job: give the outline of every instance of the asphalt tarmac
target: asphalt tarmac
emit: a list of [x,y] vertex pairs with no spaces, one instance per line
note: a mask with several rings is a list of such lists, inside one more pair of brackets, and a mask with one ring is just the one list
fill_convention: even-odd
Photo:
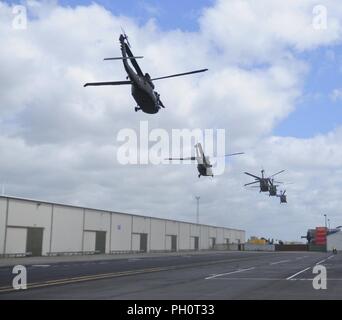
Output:
[[[342,299],[342,255],[338,254],[310,252],[202,252],[197,254],[149,255],[151,256],[137,255],[113,259],[70,261],[51,259],[51,264],[47,258],[43,263],[36,264],[31,260],[26,260],[31,263],[26,265],[28,286],[26,290],[14,290],[11,283],[16,274],[12,274],[13,266],[0,266],[0,300],[13,299],[117,299],[138,300],[183,299],[196,300],[225,299],[338,299]],[[318,276],[323,276],[322,267],[316,268],[324,265],[327,275],[326,288],[317,289],[317,284],[324,287],[320,278],[313,279]],[[21,259],[21,263],[26,261]]]

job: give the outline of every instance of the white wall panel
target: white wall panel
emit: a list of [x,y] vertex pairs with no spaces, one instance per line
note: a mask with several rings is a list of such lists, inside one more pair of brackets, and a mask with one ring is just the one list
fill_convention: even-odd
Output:
[[328,251],[332,251],[335,247],[337,249],[335,250],[341,251],[342,249],[342,231],[335,233],[327,236],[327,249]]
[[169,235],[178,235],[178,222],[172,221],[170,221],[166,220],[166,234]]
[[110,213],[101,211],[91,210],[86,209],[85,212],[85,227],[84,225],[85,230],[104,231],[109,232],[110,228],[109,229],[110,223]]
[[190,249],[193,250],[195,249],[195,237],[191,236],[190,241]]
[[111,251],[124,251],[131,250],[131,242],[132,238],[131,236],[132,220],[132,216],[123,214],[116,213],[112,213],[112,223],[111,246]]
[[106,253],[109,253],[110,249],[110,213],[108,212],[93,210],[86,209],[85,212],[85,222],[84,229],[86,230],[101,231],[105,231],[106,233]]
[[112,213],[112,236],[111,251],[124,251],[131,250],[131,243],[132,239],[131,235],[132,221],[132,216],[125,214],[116,213]]
[[166,250],[171,251],[172,241],[172,237],[170,235],[166,235],[165,238],[165,248]]
[[198,236],[199,238],[200,234],[200,226],[196,224],[191,224],[191,236]]
[[217,238],[217,228],[215,227],[209,227],[209,237],[212,237]]
[[140,234],[132,234],[132,250],[135,251],[139,251],[140,249]]
[[82,251],[95,251],[96,236],[96,232],[94,231],[85,231],[84,234],[84,250]]
[[133,232],[136,233],[145,233],[149,234],[150,232],[150,218],[144,217],[133,216]]
[[51,252],[71,252],[82,251],[83,233],[83,209],[56,205],[54,208],[53,222],[52,241],[52,245]]
[[224,238],[224,229],[222,228],[217,228],[217,236],[216,243],[219,244],[225,243]]
[[150,246],[150,250],[165,250],[165,220],[153,219],[151,219],[151,227]]
[[9,205],[8,226],[18,227],[16,226],[25,227],[38,227],[44,229],[43,234],[43,240],[42,255],[46,254],[49,250],[50,240],[50,229],[51,223],[52,205],[38,202],[25,201],[21,200],[11,199],[9,201]]
[[184,223],[180,223],[180,227],[179,244],[179,250],[189,250],[190,248],[190,224]]
[[200,225],[200,241],[199,245],[200,249],[208,249],[209,247],[208,237],[209,231],[207,226]]
[[5,232],[6,224],[6,216],[7,200],[4,198],[0,198],[0,254],[4,253]]
[[226,244],[226,239],[229,239],[229,243],[232,243],[233,241],[233,235],[231,230],[229,229],[225,229],[224,232],[224,237],[225,241],[224,241]]
[[27,252],[26,251],[27,230],[27,228],[16,228],[8,227],[7,230],[6,252],[6,254],[23,253]]
[[239,232],[238,230],[240,241],[241,239],[241,243],[245,243],[246,242],[245,235],[245,231],[240,230]]

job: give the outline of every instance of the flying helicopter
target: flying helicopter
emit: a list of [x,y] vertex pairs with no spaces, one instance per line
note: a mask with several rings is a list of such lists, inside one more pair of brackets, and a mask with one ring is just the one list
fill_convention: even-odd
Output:
[[[170,161],[175,160],[188,160],[197,161],[197,169],[199,173],[198,176],[199,179],[202,176],[209,176],[214,177],[212,170],[212,165],[208,156],[205,156],[201,143],[198,143],[194,146],[196,150],[196,156],[194,157],[180,158],[171,158],[165,159]],[[245,154],[242,152],[239,153],[236,153],[224,155],[224,157]]]
[[273,177],[285,171],[285,170],[280,171],[274,174],[269,177],[265,177],[265,170],[261,169],[261,177],[259,177],[250,173],[246,172],[244,172],[245,174],[255,178],[255,181],[250,183],[245,184],[244,186],[248,186],[257,183],[259,183],[260,192],[269,192],[270,196],[276,196],[277,189],[277,185],[273,184],[276,183],[282,183],[280,182],[274,181]]
[[280,203],[287,203],[287,196],[285,195],[286,191],[285,189],[284,191],[280,191],[279,195],[278,193],[277,196],[278,197],[280,198]]
[[274,178],[270,179],[269,180],[269,196],[276,196],[277,194],[277,187],[280,185],[278,184],[282,184],[282,182],[276,182],[275,183]]
[[[121,49],[122,57],[106,58],[103,60],[122,60],[127,76],[127,81],[120,81],[98,82],[86,83],[83,87],[92,86],[124,85],[131,85],[131,93],[137,104],[135,108],[136,112],[140,110],[151,115],[157,113],[160,109],[165,107],[160,98],[160,94],[154,90],[154,86],[153,81],[163,79],[175,77],[204,72],[209,69],[203,69],[182,73],[175,74],[156,78],[152,78],[148,73],[143,73],[136,60],[136,59],[143,58],[142,56],[134,56],[130,48],[130,44],[127,36],[124,31],[119,38]],[[132,64],[133,68],[129,65],[128,61]]]

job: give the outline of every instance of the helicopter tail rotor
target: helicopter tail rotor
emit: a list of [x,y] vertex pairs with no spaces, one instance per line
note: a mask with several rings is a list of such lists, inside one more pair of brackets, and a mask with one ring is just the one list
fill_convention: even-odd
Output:
[[125,41],[126,39],[127,44],[129,47],[130,49],[131,47],[131,46],[129,42],[127,34],[126,34],[124,29],[122,28],[124,27],[121,27],[122,35],[124,39]]

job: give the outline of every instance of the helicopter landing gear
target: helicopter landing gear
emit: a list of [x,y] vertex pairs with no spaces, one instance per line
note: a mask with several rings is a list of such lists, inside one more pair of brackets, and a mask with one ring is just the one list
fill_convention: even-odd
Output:
[[159,107],[161,108],[165,108],[165,107],[161,100],[160,99],[160,94],[158,92],[154,91],[155,94],[157,98]]
[[140,110],[142,109],[139,107],[135,107],[135,112],[139,111]]

